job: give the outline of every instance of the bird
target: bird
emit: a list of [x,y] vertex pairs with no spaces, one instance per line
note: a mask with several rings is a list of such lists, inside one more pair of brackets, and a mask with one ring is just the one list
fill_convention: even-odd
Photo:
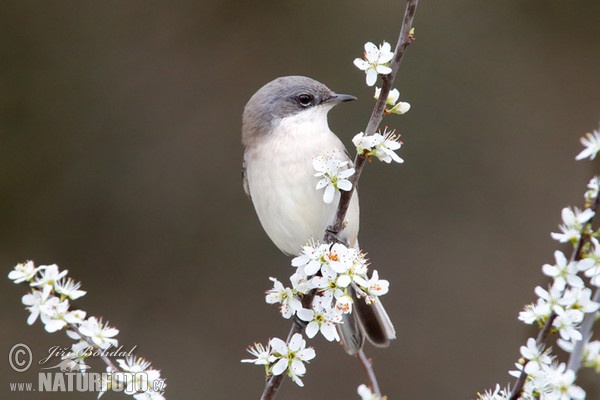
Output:
[[[343,142],[329,129],[328,112],[340,103],[356,100],[355,96],[336,93],[320,82],[304,76],[283,76],[270,81],[253,94],[245,106],[242,117],[242,144],[244,149],[242,171],[244,191],[251,199],[263,229],[274,244],[287,256],[297,256],[310,239],[322,239],[326,228],[334,222],[340,197],[339,191],[330,204],[324,203],[322,194],[315,188],[316,181],[313,159],[323,155],[352,164]],[[395,330],[380,300],[368,304],[353,291],[354,313],[344,316],[343,323],[337,327],[346,353],[353,355],[363,348],[365,337],[375,346],[387,347],[391,339],[395,339]],[[360,211],[358,193],[354,189],[339,238],[350,247],[358,248],[359,216]]]

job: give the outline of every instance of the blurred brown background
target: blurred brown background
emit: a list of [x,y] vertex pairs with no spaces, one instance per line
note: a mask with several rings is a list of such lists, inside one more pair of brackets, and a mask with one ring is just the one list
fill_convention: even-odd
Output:
[[[360,101],[340,106],[330,114],[330,124],[348,146],[353,135],[365,127],[372,105],[372,91],[352,63],[366,41],[395,43],[405,1],[152,1],[14,1],[0,4],[0,260],[5,276],[16,263],[30,258],[38,264],[59,263],[89,292],[76,305],[120,328],[120,343],[152,361],[168,381],[167,398],[255,399],[262,392],[263,368],[240,364],[248,344],[287,334],[289,326],[263,298],[271,275],[285,281],[291,272],[288,261],[266,237],[241,186],[240,116],[245,102],[261,85],[280,75],[299,74],[315,77],[337,91],[357,95]],[[392,284],[384,300],[400,336],[388,350],[370,349],[383,391],[393,399],[470,399],[484,389],[513,381],[507,374],[518,357],[518,348],[537,331],[518,322],[518,311],[534,298],[533,287],[548,283],[539,270],[559,246],[549,238],[560,221],[560,208],[570,204],[581,206],[586,183],[599,170],[598,163],[575,162],[580,136],[597,127],[600,119],[600,35],[598,29],[599,1],[459,1],[445,2],[422,1],[416,15],[416,38],[403,61],[396,86],[413,108],[407,115],[384,120],[403,135],[403,165],[370,164],[361,179],[361,243],[374,265]],[[46,334],[39,322],[30,328],[21,298],[27,288],[0,278],[2,305],[0,334],[2,398],[29,399],[95,398],[94,393],[10,394],[7,382],[37,382],[38,367],[20,375],[9,369],[5,358],[13,343],[28,343],[39,361],[51,346],[72,344],[63,332]],[[286,380],[279,399],[358,398],[355,388],[366,380],[358,363],[336,346],[319,339],[311,342],[319,355],[310,363],[303,390]],[[588,398],[599,398],[597,376],[586,371]]]

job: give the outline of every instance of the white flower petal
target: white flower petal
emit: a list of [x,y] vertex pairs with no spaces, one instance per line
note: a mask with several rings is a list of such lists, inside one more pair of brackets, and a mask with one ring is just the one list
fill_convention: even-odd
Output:
[[288,360],[285,358],[281,358],[274,364],[271,370],[272,374],[275,375],[280,375],[287,369],[288,365]]
[[373,69],[368,69],[366,75],[366,82],[368,86],[373,86],[376,82],[378,74],[376,73],[378,72]]

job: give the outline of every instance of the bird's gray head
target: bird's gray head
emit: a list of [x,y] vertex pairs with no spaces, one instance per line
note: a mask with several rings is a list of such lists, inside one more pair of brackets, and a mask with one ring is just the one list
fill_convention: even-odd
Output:
[[335,93],[322,83],[307,77],[299,76],[288,76],[278,78],[266,84],[253,95],[245,106],[242,121],[242,142],[246,147],[259,137],[270,133],[275,125],[284,118],[292,116],[316,107],[323,107],[326,112],[340,102],[355,100],[354,96]]

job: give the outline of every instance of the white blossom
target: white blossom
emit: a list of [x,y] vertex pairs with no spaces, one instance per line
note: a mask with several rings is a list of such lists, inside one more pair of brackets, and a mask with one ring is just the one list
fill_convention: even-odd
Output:
[[562,232],[560,233],[551,233],[552,238],[561,242],[562,243],[571,242],[575,242],[579,240],[582,228],[584,223],[594,216],[594,212],[590,209],[582,211],[577,208],[572,209],[568,207],[564,207],[561,213],[563,223],[559,227]]
[[356,58],[354,61],[355,66],[366,73],[366,82],[368,86],[373,86],[377,79],[378,74],[388,74],[392,72],[388,65],[395,55],[391,50],[391,45],[384,41],[382,45],[378,47],[371,42],[367,42],[364,46],[364,59]]
[[326,245],[321,245],[317,242],[312,242],[302,247],[300,254],[291,261],[291,265],[294,267],[304,267],[304,272],[308,275],[313,275],[317,273],[320,269],[323,261],[324,253],[326,250]]
[[289,344],[278,338],[272,338],[269,343],[273,354],[277,359],[271,370],[273,375],[280,375],[287,371],[288,376],[297,384],[302,387],[303,385],[301,378],[307,370],[304,363],[310,361],[315,357],[315,353],[314,349],[310,347],[306,348],[306,342],[300,333],[296,333],[291,337]]
[[14,269],[8,274],[8,278],[12,280],[16,284],[21,283],[25,281],[31,281],[35,276],[38,270],[34,265],[33,261],[28,261],[25,263],[20,263],[16,265]]
[[[392,106],[394,106],[398,100],[400,96],[400,93],[398,89],[391,89],[386,100],[386,104]],[[376,86],[374,97],[375,99],[379,99],[381,92],[381,88],[377,87]]]
[[378,272],[374,270],[371,278],[367,279],[357,276],[354,279],[355,283],[364,291],[368,294],[366,299],[367,303],[370,303],[376,301],[376,297],[384,295],[389,291],[389,283],[387,280],[379,279]]
[[106,349],[112,346],[118,346],[118,341],[112,338],[117,335],[119,331],[115,328],[109,327],[108,324],[103,324],[102,320],[98,320],[95,316],[90,318],[82,322],[79,327],[80,333],[88,337],[101,349]]
[[268,304],[272,304],[281,303],[280,312],[284,318],[288,319],[292,316],[299,310],[302,308],[301,301],[298,299],[290,288],[284,287],[282,283],[275,278],[270,277],[269,279],[275,284],[273,288],[266,292],[266,297],[265,299]]
[[307,337],[312,338],[319,332],[329,341],[341,341],[338,333],[336,327],[342,320],[342,313],[335,308],[331,308],[331,299],[323,299],[322,296],[318,296],[313,300],[312,309],[302,309],[298,311],[298,317],[302,320],[308,322],[308,323],[305,329]]
[[394,152],[401,148],[402,143],[399,139],[399,135],[395,135],[395,131],[388,131],[385,128],[383,134],[378,132],[372,135],[366,135],[362,132],[359,132],[352,140],[357,149],[357,152],[365,157],[371,157],[373,156],[384,162],[389,163],[393,161],[400,163],[405,161]]
[[35,322],[40,314],[41,310],[40,309],[46,302],[52,298],[56,298],[51,294],[52,286],[45,286],[40,290],[32,290],[32,292],[27,294],[22,297],[22,302],[30,312],[30,316],[28,318],[27,322],[30,326]]
[[[411,107],[410,103],[405,102],[401,102],[397,103],[400,96],[400,92],[396,89],[391,89],[386,100],[386,104],[393,108],[388,109],[386,108],[385,112],[389,114],[391,113],[396,114],[403,114],[409,111]],[[379,100],[381,89],[376,87],[375,92],[374,98]]]
[[542,270],[544,274],[553,278],[555,283],[559,288],[564,289],[567,284],[571,286],[580,288],[584,286],[584,282],[577,274],[579,270],[577,262],[569,262],[565,256],[561,251],[556,251],[554,253],[556,264],[552,265],[547,264],[543,265]]
[[54,288],[57,293],[65,296],[73,300],[77,299],[85,295],[87,291],[79,290],[81,285],[79,282],[75,282],[70,278],[64,277],[54,283]]
[[242,359],[241,362],[246,363],[252,363],[258,365],[268,365],[274,362],[277,358],[271,354],[271,349],[269,344],[265,347],[260,343],[254,343],[254,346],[250,346],[247,351],[256,358],[252,359]]
[[69,270],[65,270],[60,273],[58,267],[55,263],[51,265],[45,266],[44,265],[37,267],[40,273],[40,277],[30,284],[35,287],[47,285],[52,286],[67,274]]
[[573,309],[565,310],[559,307],[555,308],[556,316],[553,321],[552,326],[558,330],[561,338],[568,341],[571,340],[582,340],[582,333],[577,329],[580,323],[583,319],[583,312]]
[[525,309],[519,313],[518,319],[522,321],[527,324],[531,324],[535,322],[544,322],[548,317],[551,313],[551,309],[548,303],[542,299],[538,299],[536,303],[527,305],[523,308]]
[[311,280],[305,272],[303,268],[297,268],[296,272],[290,277],[290,281],[292,285],[293,292],[301,294],[307,294],[313,287]]
[[574,384],[576,377],[574,371],[567,369],[565,364],[562,363],[558,365],[552,365],[544,367],[545,381],[548,386],[544,388],[545,396],[544,398],[562,400],[581,400],[585,399],[585,391]]
[[312,278],[311,283],[312,287],[319,290],[322,294],[328,295],[331,298],[338,298],[344,294],[344,288],[348,286],[349,282],[343,281],[342,283],[346,285],[341,287],[338,283],[338,275],[330,266],[326,265],[321,268],[321,276],[316,276]]
[[316,171],[315,177],[322,178],[317,182],[316,189],[319,190],[325,188],[323,196],[323,201],[328,204],[332,202],[337,191],[341,190],[348,191],[352,190],[352,184],[347,178],[354,174],[354,168],[348,168],[349,161],[339,160],[328,155],[324,155],[313,159],[313,166]]
[[69,308],[69,304],[67,300],[60,301],[59,298],[54,296],[44,303],[40,308],[41,314],[40,318],[47,332],[52,333],[61,329],[67,325],[65,318]]
[[583,313],[589,313],[597,311],[600,305],[600,304],[591,300],[592,294],[591,289],[585,287],[583,288],[572,287],[565,290],[562,296],[559,300],[559,304],[566,309],[572,309],[581,311]]
[[580,139],[581,143],[585,148],[576,156],[576,160],[581,160],[585,158],[592,160],[596,157],[597,153],[600,152],[600,132],[597,130],[595,130],[591,133],[586,133],[586,135]]
[[549,352],[544,350],[538,346],[534,338],[528,338],[526,346],[521,346],[520,350],[521,354],[524,358],[528,360],[527,364],[525,366],[525,372],[528,374],[534,374],[542,368],[542,365],[546,365],[551,363],[553,359],[549,356]]

